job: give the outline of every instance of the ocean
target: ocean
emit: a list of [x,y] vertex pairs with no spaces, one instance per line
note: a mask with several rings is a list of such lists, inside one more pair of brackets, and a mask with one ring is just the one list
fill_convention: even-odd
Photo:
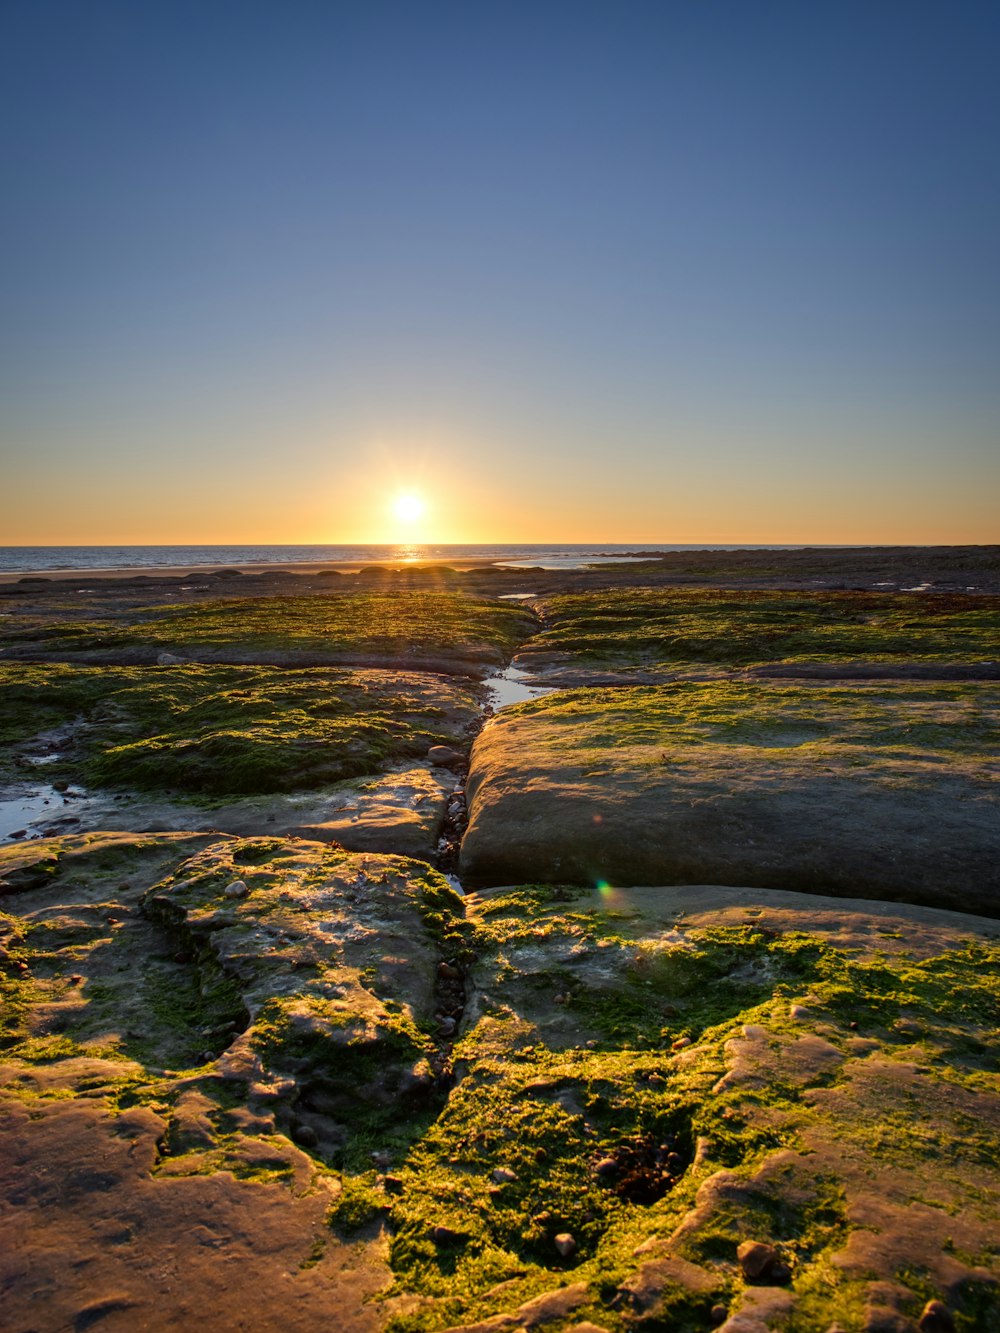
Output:
[[37,572],[61,570],[138,569],[189,566],[212,568],[264,564],[292,567],[299,564],[386,563],[420,560],[442,561],[475,559],[511,565],[528,565],[546,568],[572,568],[594,563],[637,559],[644,555],[691,550],[781,550],[804,549],[801,545],[752,544],[618,544],[584,543],[580,544],[486,544],[464,545],[403,544],[391,545],[185,545],[0,547],[0,572]]

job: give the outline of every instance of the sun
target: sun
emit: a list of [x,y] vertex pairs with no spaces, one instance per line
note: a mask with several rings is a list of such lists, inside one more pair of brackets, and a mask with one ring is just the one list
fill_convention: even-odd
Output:
[[422,498],[414,493],[406,493],[398,496],[393,503],[393,509],[396,516],[402,523],[413,523],[419,520],[424,514],[426,506]]

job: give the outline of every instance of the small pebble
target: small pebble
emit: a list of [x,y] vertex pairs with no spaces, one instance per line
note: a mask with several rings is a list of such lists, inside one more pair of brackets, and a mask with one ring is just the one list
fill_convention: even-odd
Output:
[[456,1231],[449,1227],[442,1225],[436,1225],[431,1230],[431,1239],[437,1245],[446,1245],[453,1244],[461,1240],[462,1236]]
[[617,1173],[618,1167],[617,1161],[614,1158],[606,1157],[597,1162],[594,1168],[596,1174],[603,1177],[611,1176]]
[[778,1252],[772,1245],[757,1241],[745,1241],[738,1246],[737,1257],[744,1275],[747,1279],[752,1280],[765,1276],[779,1260]]
[[566,1258],[572,1255],[577,1248],[575,1238],[569,1233],[560,1233],[554,1239],[554,1244],[557,1251],[561,1257]]
[[440,978],[447,979],[459,979],[461,974],[457,968],[446,962],[443,961],[439,963],[437,971]]
[[250,892],[249,888],[243,880],[236,880],[224,889],[224,897],[231,899],[238,899],[245,898]]
[[691,1038],[687,1037],[680,1037],[672,1043],[671,1050],[678,1051],[692,1044]]
[[516,1173],[508,1168],[502,1167],[498,1167],[492,1171],[492,1179],[498,1184],[511,1183],[517,1181],[518,1178]]
[[301,1145],[305,1147],[315,1147],[318,1142],[318,1137],[315,1130],[309,1125],[305,1124],[298,1124],[294,1130],[294,1138]]
[[721,1304],[716,1304],[711,1308],[710,1315],[710,1320],[713,1326],[717,1326],[723,1323],[726,1319],[728,1315],[727,1307]]
[[942,1301],[935,1299],[930,1299],[925,1306],[918,1324],[921,1333],[954,1333],[954,1321],[948,1309]]

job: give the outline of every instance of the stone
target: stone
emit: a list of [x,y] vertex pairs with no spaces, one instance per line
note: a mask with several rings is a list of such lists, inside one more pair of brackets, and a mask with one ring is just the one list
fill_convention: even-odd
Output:
[[737,1247],[737,1258],[744,1276],[751,1281],[766,1277],[779,1261],[778,1251],[768,1243],[756,1241],[744,1241]]
[[557,1251],[561,1257],[566,1258],[572,1255],[575,1251],[577,1247],[576,1241],[571,1233],[561,1233],[556,1235],[553,1242]]
[[436,1246],[451,1246],[459,1244],[464,1240],[464,1236],[459,1231],[442,1224],[431,1227],[430,1237]]
[[378,777],[344,783],[330,791],[324,803],[315,802],[312,820],[296,822],[289,830],[303,837],[338,844],[348,850],[397,853],[428,860],[433,856],[444,824],[447,802],[455,780],[446,769],[420,766],[396,770]]
[[918,1326],[921,1333],[954,1333],[955,1327],[953,1317],[945,1304],[941,1300],[933,1299],[927,1302],[922,1312]]
[[451,747],[442,745],[434,745],[427,751],[427,758],[433,765],[452,769],[465,763],[465,757],[458,751]]
[[242,880],[237,880],[229,884],[224,891],[224,897],[231,899],[241,899],[247,897],[250,891],[248,885]]
[[493,1181],[498,1184],[511,1183],[516,1182],[518,1178],[517,1174],[508,1168],[502,1167],[493,1169],[492,1176]]

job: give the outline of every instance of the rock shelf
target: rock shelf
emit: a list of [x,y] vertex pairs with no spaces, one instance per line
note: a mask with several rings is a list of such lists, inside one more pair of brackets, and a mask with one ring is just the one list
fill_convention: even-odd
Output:
[[[699,573],[699,553],[592,571],[426,571],[105,581],[84,595],[58,581],[6,586],[0,649],[0,800],[41,802],[0,849],[0,1283],[11,1333],[176,1329],[370,1333],[659,1333],[928,1333],[1000,1327],[1000,1079],[1000,822],[997,818],[996,598],[957,590],[989,582],[992,556],[931,552],[918,579],[912,553],[715,553]],[[500,670],[526,693],[505,707],[484,678]],[[873,589],[888,578],[940,585],[920,594]],[[715,577],[743,588],[678,588]]]

